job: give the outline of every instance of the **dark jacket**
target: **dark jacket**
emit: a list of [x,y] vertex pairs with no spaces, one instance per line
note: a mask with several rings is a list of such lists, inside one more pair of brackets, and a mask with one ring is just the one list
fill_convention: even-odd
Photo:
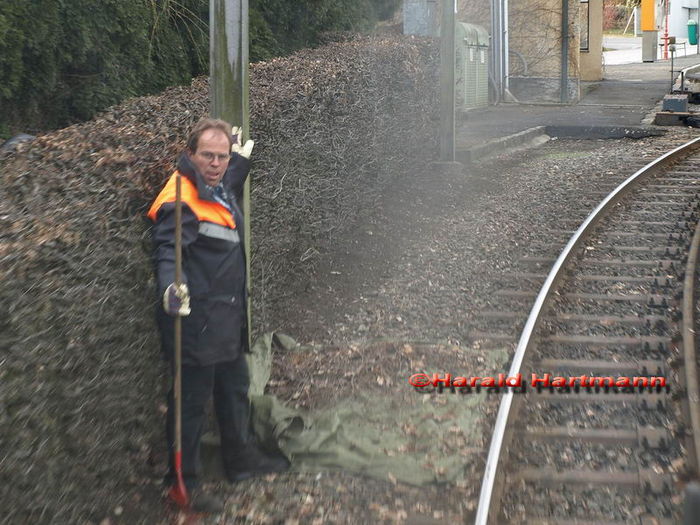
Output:
[[[243,216],[238,205],[249,170],[249,161],[235,153],[222,180],[232,212],[217,202],[187,154],[183,153],[178,161],[177,170],[182,176],[182,250],[183,280],[188,286],[191,299],[191,314],[182,318],[182,350],[183,364],[205,366],[235,359],[244,351],[248,351],[247,322],[246,262],[243,241]],[[159,303],[157,313],[163,350],[168,358],[174,353],[174,318],[163,311],[162,300],[165,289],[175,281],[175,211],[174,174],[149,211],[149,217],[154,223],[152,234]]]

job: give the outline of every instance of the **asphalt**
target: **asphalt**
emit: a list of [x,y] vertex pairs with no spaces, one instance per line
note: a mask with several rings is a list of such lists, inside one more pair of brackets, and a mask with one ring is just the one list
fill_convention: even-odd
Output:
[[[503,103],[470,111],[457,117],[456,140],[457,160],[468,162],[505,148],[517,146],[546,133],[551,135],[553,130],[559,130],[562,136],[567,136],[562,130],[569,130],[572,134],[568,136],[595,136],[596,131],[628,128],[637,129],[649,129],[657,106],[672,87],[671,60],[665,60],[649,63],[637,61],[637,52],[641,56],[641,49],[629,44],[626,48],[611,51],[616,54],[616,61],[635,61],[631,63],[605,65],[603,81],[582,83],[582,99],[576,104],[562,105],[558,104],[542,105]],[[700,54],[690,54],[684,57],[675,57],[673,65],[675,78],[680,69],[700,64]]]

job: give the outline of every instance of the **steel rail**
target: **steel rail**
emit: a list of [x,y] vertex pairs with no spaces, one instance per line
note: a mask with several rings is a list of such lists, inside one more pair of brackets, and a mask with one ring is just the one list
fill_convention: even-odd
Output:
[[698,250],[700,246],[700,222],[698,222],[692,239],[688,261],[686,267],[683,296],[682,321],[682,329],[684,364],[687,398],[692,431],[692,444],[694,451],[693,455],[695,462],[693,468],[696,473],[700,472],[700,395],[698,387],[698,376],[695,340],[694,301],[694,288],[698,255]]
[[[668,164],[689,155],[700,146],[700,138],[697,138],[663,155],[640,169],[614,189],[589,215],[570,239],[551,269],[534,303],[519,340],[508,375],[512,377],[520,373],[525,354],[531,343],[532,336],[539,323],[544,307],[554,290],[554,286],[561,277],[561,272],[576,249],[593,227],[620,198],[645,176],[651,176]],[[507,390],[502,398],[492,436],[485,468],[475,521],[475,525],[487,525],[492,503],[492,495],[500,458],[506,428],[513,399],[513,391]]]

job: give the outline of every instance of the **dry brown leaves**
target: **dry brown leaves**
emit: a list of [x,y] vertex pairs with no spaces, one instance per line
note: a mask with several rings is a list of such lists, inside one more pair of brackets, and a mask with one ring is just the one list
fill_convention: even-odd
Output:
[[[143,215],[167,177],[192,125],[208,111],[207,80],[195,79],[190,86],[170,89],[161,95],[130,100],[91,121],[44,135],[1,158],[0,213],[0,289],[2,354],[0,358],[0,478],[4,519],[14,523],[98,523],[107,518],[114,523],[157,522],[160,472],[153,464],[154,451],[164,448],[160,410],[164,384],[152,311],[154,302],[148,226]],[[252,187],[254,304],[257,328],[267,328],[276,314],[274,302],[292,283],[303,281],[304,269],[312,264],[336,233],[351,227],[362,205],[371,205],[373,193],[406,166],[425,162],[424,151],[434,151],[433,116],[435,111],[437,50],[433,43],[410,38],[361,38],[254,65],[251,72],[251,129],[256,145]]]

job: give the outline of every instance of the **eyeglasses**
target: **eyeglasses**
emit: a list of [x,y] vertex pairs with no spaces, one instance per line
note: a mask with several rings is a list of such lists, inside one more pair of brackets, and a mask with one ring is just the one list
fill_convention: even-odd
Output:
[[226,162],[230,159],[231,155],[229,154],[215,154],[211,152],[197,152],[200,156],[209,162],[212,162],[216,158],[222,163]]

